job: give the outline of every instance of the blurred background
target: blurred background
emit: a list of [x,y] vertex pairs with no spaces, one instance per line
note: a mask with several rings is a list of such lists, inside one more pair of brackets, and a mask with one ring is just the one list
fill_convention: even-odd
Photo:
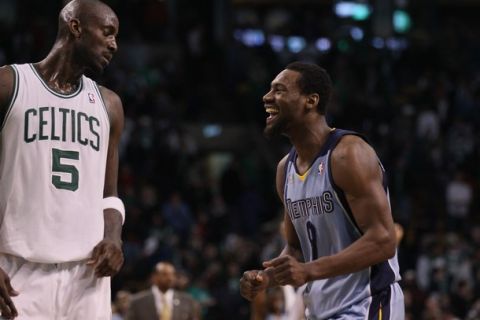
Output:
[[[314,61],[328,70],[335,84],[335,94],[328,110],[328,121],[331,126],[359,131],[368,137],[388,171],[393,215],[404,233],[398,248],[408,319],[480,319],[480,217],[479,213],[480,137],[475,131],[480,125],[480,0],[294,0],[159,0],[106,0],[120,18],[119,51],[98,82],[116,91],[123,100],[126,122],[121,144],[119,190],[128,210],[123,236],[125,264],[120,274],[113,278],[112,302],[120,291],[134,293],[147,287],[151,270],[157,261],[168,260],[176,266],[179,276],[177,287],[190,293],[201,305],[204,319],[250,319],[251,305],[239,295],[238,282],[244,270],[261,267],[261,262],[278,254],[284,244],[279,229],[282,214],[274,183],[276,164],[291,146],[285,137],[267,141],[262,135],[266,114],[263,109],[262,98],[274,76],[293,60]],[[55,38],[58,12],[66,1],[0,0],[0,65],[39,61],[47,54]]]

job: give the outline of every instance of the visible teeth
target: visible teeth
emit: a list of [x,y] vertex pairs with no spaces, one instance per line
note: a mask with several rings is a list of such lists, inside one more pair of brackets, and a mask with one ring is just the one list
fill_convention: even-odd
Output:
[[271,108],[267,108],[266,111],[267,113],[272,114],[277,114],[279,111],[277,109]]

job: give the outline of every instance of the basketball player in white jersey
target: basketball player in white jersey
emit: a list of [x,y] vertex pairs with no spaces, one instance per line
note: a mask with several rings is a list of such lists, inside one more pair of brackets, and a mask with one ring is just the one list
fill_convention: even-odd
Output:
[[118,145],[124,122],[123,108],[118,95],[89,79],[83,73],[100,74],[117,50],[116,38],[119,26],[117,17],[110,7],[97,0],[73,0],[60,11],[57,38],[48,56],[38,63],[0,67],[0,308],[3,319],[111,319],[110,277],[119,271],[123,263],[121,232],[125,212],[123,204],[117,195]]
[[287,66],[272,82],[270,91],[262,98],[268,115],[265,132],[268,136],[279,132],[288,136],[293,145],[292,150],[278,163],[276,181],[277,191],[285,207],[285,224],[287,244],[278,257],[263,263],[264,270],[246,270],[240,282],[241,295],[250,300],[260,291],[278,285],[306,286],[303,295],[307,319],[333,319],[340,320],[387,319],[404,320],[403,294],[398,284],[400,279],[396,251],[396,237],[383,168],[371,146],[358,133],[329,127],[324,116],[332,88],[331,81],[325,70],[314,64],[295,62]]

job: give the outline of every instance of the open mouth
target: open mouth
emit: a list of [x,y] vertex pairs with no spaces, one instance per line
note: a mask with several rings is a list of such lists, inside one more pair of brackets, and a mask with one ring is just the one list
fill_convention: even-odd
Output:
[[278,109],[270,107],[266,108],[266,112],[270,115],[269,116],[267,119],[272,119],[276,116],[278,115],[279,111]]
[[265,112],[268,113],[267,121],[271,121],[272,120],[277,116],[279,112],[278,109],[270,107],[266,108],[265,107]]

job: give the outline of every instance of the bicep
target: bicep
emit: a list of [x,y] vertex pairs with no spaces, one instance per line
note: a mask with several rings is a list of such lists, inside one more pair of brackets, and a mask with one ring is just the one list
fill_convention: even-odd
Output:
[[284,211],[284,222],[283,227],[284,225],[285,238],[288,245],[292,248],[296,250],[300,250],[300,245],[297,233],[296,232],[295,228],[290,218],[286,209]]
[[283,205],[283,210],[284,214],[283,221],[283,226],[285,235],[285,239],[287,242],[288,246],[295,250],[299,250],[300,246],[298,238],[294,227],[288,214],[287,209],[284,204],[284,197],[285,175],[285,167],[287,163],[288,155],[286,155],[279,163],[277,167],[276,180],[276,185],[277,193]]
[[288,159],[288,155],[285,155],[279,162],[277,166],[276,173],[276,191],[279,198],[283,205],[284,201],[284,194],[285,178],[285,174],[286,164]]
[[107,156],[105,180],[104,193],[104,197],[113,196],[117,196],[117,187],[118,175],[119,159],[118,148],[120,141],[121,134],[123,130],[124,121],[123,108],[120,98],[113,92],[105,88],[100,87],[106,105],[110,123],[110,128],[108,149]]
[[338,151],[332,154],[332,172],[335,183],[345,192],[346,199],[351,210],[357,225],[364,234],[369,230],[375,230],[381,233],[386,232],[390,233],[393,229],[393,221],[391,215],[390,207],[386,191],[383,185],[383,172],[380,166],[377,156],[371,147],[356,137],[346,142]]
[[14,92],[14,88],[15,76],[13,69],[9,66],[4,66],[0,68],[0,125],[3,124],[4,119],[8,110],[7,110],[13,97]]
[[363,233],[370,229],[376,229],[381,228],[389,230],[393,225],[393,221],[391,216],[389,203],[385,191],[380,184],[374,183],[366,184],[367,192],[357,195],[347,193],[346,197],[357,225]]

